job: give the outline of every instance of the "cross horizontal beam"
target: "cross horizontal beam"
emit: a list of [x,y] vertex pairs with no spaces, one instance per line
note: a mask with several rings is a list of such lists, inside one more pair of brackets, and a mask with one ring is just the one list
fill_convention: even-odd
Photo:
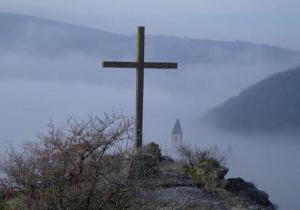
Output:
[[155,69],[153,68],[160,69],[177,69],[177,63],[171,63],[155,62],[145,62],[144,64],[144,68],[151,68]]
[[137,63],[135,62],[119,62],[107,61],[103,61],[103,67],[106,68],[135,68],[137,67]]
[[[103,63],[103,67],[106,68],[136,68],[137,66],[137,62],[120,62],[108,61],[104,61]],[[177,63],[173,63],[155,62],[145,62],[144,64],[144,68],[162,69],[177,69]]]

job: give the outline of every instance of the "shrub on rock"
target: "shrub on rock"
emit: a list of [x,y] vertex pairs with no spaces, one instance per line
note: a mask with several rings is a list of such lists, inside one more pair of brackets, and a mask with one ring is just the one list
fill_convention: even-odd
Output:
[[216,152],[212,149],[206,149],[202,150],[197,148],[193,150],[187,147],[181,146],[179,149],[180,157],[181,155],[183,163],[182,165],[183,173],[188,176],[192,177],[193,180],[198,184],[206,188],[211,188],[222,187],[224,184],[224,180],[225,176],[228,172],[228,168],[224,167],[224,159],[217,156]]

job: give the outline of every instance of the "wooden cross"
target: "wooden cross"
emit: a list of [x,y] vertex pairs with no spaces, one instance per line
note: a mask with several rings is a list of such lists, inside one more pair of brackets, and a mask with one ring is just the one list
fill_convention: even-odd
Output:
[[126,62],[104,61],[103,64],[103,68],[136,68],[136,111],[135,132],[135,136],[136,140],[135,145],[137,150],[142,146],[143,128],[143,103],[144,81],[144,68],[169,69],[177,69],[177,63],[173,63],[151,62],[144,62],[144,58],[145,36],[145,29],[143,26],[139,26],[137,34],[137,55],[136,62]]

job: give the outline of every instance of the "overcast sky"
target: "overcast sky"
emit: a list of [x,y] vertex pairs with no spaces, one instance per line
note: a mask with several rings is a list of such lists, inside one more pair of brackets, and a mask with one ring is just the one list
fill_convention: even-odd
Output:
[[62,21],[74,23],[110,31],[129,34],[134,33],[136,25],[145,25],[149,33],[156,34],[162,34],[196,38],[202,38],[222,40],[243,40],[269,44],[300,50],[300,41],[299,43],[300,31],[299,23],[300,15],[300,0],[190,0],[186,1],[182,0],[104,0],[7,0],[0,0],[0,11],[5,12],[20,13],[44,17]]

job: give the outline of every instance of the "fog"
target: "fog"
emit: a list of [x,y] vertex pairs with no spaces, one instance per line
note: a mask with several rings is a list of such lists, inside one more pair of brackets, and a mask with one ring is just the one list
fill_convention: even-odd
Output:
[[279,209],[288,209],[295,210],[299,208],[299,202],[297,198],[300,192],[300,188],[299,177],[300,173],[299,152],[300,147],[299,138],[290,136],[281,136],[281,137],[269,135],[270,136],[243,136],[225,133],[212,128],[210,129],[200,130],[192,135],[189,142],[192,145],[207,147],[210,145],[217,145],[219,149],[227,158],[227,162],[230,169],[229,173],[226,177],[241,177],[248,181],[252,182],[260,189],[268,193],[272,202],[278,205]]
[[[146,70],[145,77],[144,138],[146,142],[154,141],[160,143],[164,153],[174,156],[174,150],[171,144],[170,133],[177,117],[179,117],[184,131],[184,143],[204,147],[216,144],[227,157],[230,170],[228,177],[235,176],[240,176],[255,183],[260,189],[268,192],[272,201],[284,209],[297,209],[298,204],[296,196],[300,194],[300,185],[298,179],[300,172],[299,154],[300,144],[296,139],[287,139],[291,137],[247,137],[224,133],[215,129],[200,129],[198,123],[202,115],[215,106],[236,95],[242,90],[271,74],[292,67],[295,63],[281,65],[261,62],[246,66],[243,62],[236,61],[235,63],[219,64],[179,64],[179,70]],[[47,123],[50,119],[60,126],[70,115],[84,118],[89,115],[100,114],[104,112],[116,111],[121,112],[130,117],[134,116],[135,104],[135,71],[131,69],[102,69],[100,64],[101,58],[78,53],[70,53],[60,57],[54,57],[35,54],[1,51],[0,56],[1,69],[0,90],[1,105],[0,114],[0,127],[1,139],[12,141],[16,147],[27,141],[35,141],[37,132],[45,132]],[[228,153],[228,146],[232,147],[232,152]],[[135,59],[129,57],[125,59]]]
[[[50,118],[56,121],[61,122],[71,115],[85,116],[89,114],[95,114],[113,110],[120,111],[129,116],[134,116],[135,90],[135,69],[103,69],[100,62],[102,58],[98,58],[77,53],[72,53],[59,57],[48,57],[35,54],[8,52],[0,52],[1,73],[0,94],[2,107],[0,111],[2,138],[13,138],[19,142],[35,136],[35,132],[42,130]],[[237,62],[233,64],[179,64],[179,70],[165,70],[145,69],[145,139],[162,139],[169,140],[170,129],[178,116],[187,129],[192,125],[197,125],[202,115],[215,106],[223,102],[227,99],[237,94],[244,89],[274,72],[285,70],[290,66],[286,64],[280,65],[264,64],[260,63],[249,66]],[[15,128],[22,129],[22,132],[15,132]],[[160,122],[162,126],[157,126]]]
[[[215,128],[200,128],[200,118],[211,109],[253,84],[265,78],[273,73],[285,70],[296,65],[298,61],[288,60],[284,62],[276,61],[264,56],[274,49],[280,55],[288,52],[272,48],[264,51],[260,48],[267,47],[238,42],[234,43],[204,43],[204,47],[197,51],[194,56],[185,55],[184,52],[194,53],[189,48],[198,41],[173,37],[146,36],[146,60],[165,61],[166,56],[178,42],[185,52],[177,51],[171,55],[182,59],[177,70],[165,70],[145,69],[144,115],[144,143],[154,141],[160,144],[164,154],[175,156],[175,152],[172,146],[170,136],[175,120],[179,118],[183,127],[184,137],[184,143],[193,146],[206,147],[215,144],[227,157],[230,170],[228,177],[239,176],[255,183],[260,189],[269,193],[272,201],[284,209],[296,210],[298,206],[296,195],[300,195],[300,188],[298,178],[300,174],[299,150],[300,142],[292,137],[259,136],[245,137],[223,132]],[[0,97],[1,101],[0,118],[0,138],[3,142],[10,141],[17,147],[21,146],[25,141],[37,141],[36,134],[47,130],[48,121],[52,119],[56,125],[61,125],[72,115],[83,119],[90,115],[94,115],[114,111],[120,112],[130,117],[134,117],[135,103],[135,69],[102,69],[101,60],[134,60],[133,52],[120,56],[96,56],[94,52],[97,46],[88,54],[90,45],[80,52],[86,31],[93,32],[85,28],[82,33],[77,37],[71,35],[73,30],[66,31],[42,25],[42,29],[34,29],[37,25],[28,24],[33,28],[24,29],[25,36],[16,36],[17,41],[11,49],[0,48]],[[127,36],[119,39],[122,44],[121,52],[127,49],[128,42],[123,42],[123,38],[133,43],[134,37]],[[236,57],[228,53],[232,52],[238,54],[238,50],[226,51],[224,46],[231,47],[235,49],[245,48],[242,54]],[[119,51],[108,48],[113,41],[103,47],[99,41],[99,49],[106,47],[112,54]],[[194,58],[205,60],[201,63],[191,62]],[[202,49],[208,49],[211,51],[199,53]],[[226,62],[221,62],[227,57],[232,59]],[[71,42],[65,43],[66,38],[70,37]],[[183,62],[187,58],[192,58],[189,62]],[[54,51],[61,47],[61,53]],[[48,45],[42,43],[51,40]],[[100,51],[98,55],[107,55]],[[204,58],[198,55],[209,55]],[[12,38],[4,33],[4,37]],[[230,153],[228,147],[233,148]],[[72,47],[78,50],[71,51]],[[171,41],[166,44],[167,39]],[[56,45],[51,48],[52,43]],[[0,151],[4,150],[3,146]],[[92,36],[97,36],[101,33]]]

